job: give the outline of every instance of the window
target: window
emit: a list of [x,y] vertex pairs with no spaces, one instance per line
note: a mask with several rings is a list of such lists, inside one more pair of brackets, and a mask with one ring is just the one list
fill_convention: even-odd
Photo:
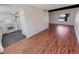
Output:
[[68,21],[69,14],[61,14],[58,19],[58,21]]

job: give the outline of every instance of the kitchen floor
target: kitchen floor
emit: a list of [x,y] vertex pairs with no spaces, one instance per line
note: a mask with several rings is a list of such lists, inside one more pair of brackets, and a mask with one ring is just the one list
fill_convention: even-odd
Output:
[[24,34],[23,36],[20,29],[19,31],[11,32],[13,33],[4,34],[3,37],[3,47],[5,48],[19,41],[24,39],[25,38]]

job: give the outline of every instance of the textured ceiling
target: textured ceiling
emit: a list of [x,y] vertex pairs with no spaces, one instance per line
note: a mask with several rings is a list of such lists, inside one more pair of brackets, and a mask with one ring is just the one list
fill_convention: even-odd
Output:
[[0,4],[0,6],[28,6],[26,5],[30,6],[43,9],[44,10],[50,10],[59,8],[69,6],[74,4]]
[[28,4],[34,7],[40,8],[45,10],[49,10],[59,8],[69,6],[73,4]]

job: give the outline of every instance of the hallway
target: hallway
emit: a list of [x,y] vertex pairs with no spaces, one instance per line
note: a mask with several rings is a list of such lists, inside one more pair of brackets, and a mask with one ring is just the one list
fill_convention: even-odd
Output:
[[41,54],[39,53],[45,54],[43,53],[48,54],[70,54],[79,53],[79,49],[78,44],[75,33],[74,28],[73,26],[69,25],[57,25],[51,24],[49,28],[47,30],[43,31],[32,37],[28,39],[24,40],[22,40],[16,43],[11,45],[6,48],[5,49],[4,53],[11,54],[9,53],[16,54],[14,53],[19,54],[17,53],[24,54],[30,53],[33,54]]

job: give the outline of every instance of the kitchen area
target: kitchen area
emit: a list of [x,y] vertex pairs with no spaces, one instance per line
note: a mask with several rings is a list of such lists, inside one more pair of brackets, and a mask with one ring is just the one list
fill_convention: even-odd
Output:
[[0,12],[0,53],[4,51],[4,47],[5,48],[14,43],[25,38],[24,34],[23,36],[22,34],[20,26],[19,17],[17,12],[11,12],[7,11],[9,12]]

